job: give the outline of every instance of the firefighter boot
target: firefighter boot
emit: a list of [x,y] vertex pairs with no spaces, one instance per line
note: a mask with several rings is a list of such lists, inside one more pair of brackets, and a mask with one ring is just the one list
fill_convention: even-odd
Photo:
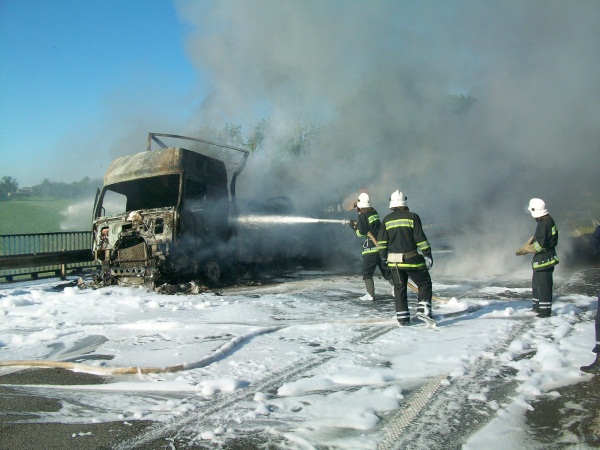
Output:
[[551,317],[552,314],[551,303],[540,303],[539,307],[539,311],[536,317],[541,318],[546,318]]
[[371,277],[370,279],[366,279],[364,280],[366,289],[368,293],[359,299],[364,300],[370,301],[374,300],[374,281]]
[[409,326],[410,324],[410,314],[408,310],[404,310],[406,311],[396,311],[396,318],[400,326]]
[[600,358],[599,353],[596,353],[596,357],[595,361],[591,364],[587,366],[583,366],[579,369],[584,372],[596,375],[600,375]]
[[419,301],[418,304],[417,309],[417,313],[423,314],[429,318],[433,318],[432,311],[431,301]]

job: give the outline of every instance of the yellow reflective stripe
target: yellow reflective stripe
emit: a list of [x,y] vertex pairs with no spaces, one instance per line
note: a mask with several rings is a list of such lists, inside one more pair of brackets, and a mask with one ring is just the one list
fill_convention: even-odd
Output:
[[370,216],[369,217],[368,219],[369,223],[372,223],[378,220],[379,220],[379,218],[378,214],[375,214]]
[[403,268],[426,268],[425,263],[410,264],[398,263],[392,263],[388,262],[388,266],[392,267]]
[[379,250],[383,250],[387,249],[387,241],[378,241],[378,248]]
[[554,256],[552,259],[544,263],[532,262],[532,267],[535,268],[540,268],[552,266],[558,264],[559,262],[558,256]]
[[545,250],[544,249],[537,241],[534,241],[533,245],[536,252],[539,253]]
[[357,228],[355,231],[357,236],[360,237],[365,237],[365,235],[361,234],[359,230]]
[[430,248],[430,246],[427,240],[417,243],[417,245],[421,250],[425,250]]
[[557,234],[557,230],[556,226],[553,226],[551,231],[552,235],[556,235]]
[[378,253],[378,251],[379,251],[377,247],[373,247],[375,248],[364,249],[362,253],[363,255],[366,254]]
[[385,227],[386,225],[386,230],[388,230],[392,228],[403,227],[413,227],[413,223],[414,223],[412,219],[396,219],[398,220],[394,220],[387,222],[386,221]]

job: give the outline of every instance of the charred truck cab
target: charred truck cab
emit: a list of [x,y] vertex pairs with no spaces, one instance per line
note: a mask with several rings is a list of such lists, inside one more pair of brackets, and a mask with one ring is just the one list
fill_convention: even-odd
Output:
[[[97,262],[102,265],[102,284],[151,284],[176,283],[183,279],[202,278],[209,283],[218,283],[224,275],[224,264],[234,258],[229,241],[236,232],[231,219],[235,205],[235,183],[237,175],[243,170],[249,151],[204,140],[175,135],[149,133],[147,152],[122,157],[113,161],[106,171],[102,190],[98,192],[94,208],[92,251]],[[158,137],[180,139],[192,142],[194,150],[166,146]],[[157,143],[161,148],[152,150],[152,142]]]

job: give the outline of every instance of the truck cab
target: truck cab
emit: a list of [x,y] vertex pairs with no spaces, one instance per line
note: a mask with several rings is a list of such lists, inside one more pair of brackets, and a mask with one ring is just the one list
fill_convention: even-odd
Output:
[[[230,258],[230,240],[235,233],[234,224],[230,221],[235,198],[235,179],[244,166],[249,151],[203,140],[181,136],[149,133],[147,151],[118,158],[112,162],[105,173],[103,187],[99,192],[95,203],[92,228],[92,251],[97,262],[102,265],[102,283],[107,284],[159,284],[197,277],[203,278],[210,283],[217,283],[221,277],[222,263]],[[165,145],[159,137],[190,140],[198,147],[194,150]],[[222,155],[224,151],[237,153],[239,162],[228,168],[224,161],[197,149]],[[151,142],[157,142],[161,148],[152,150]]]

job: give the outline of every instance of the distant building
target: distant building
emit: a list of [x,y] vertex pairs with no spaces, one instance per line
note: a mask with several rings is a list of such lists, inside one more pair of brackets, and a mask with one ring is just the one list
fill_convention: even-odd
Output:
[[10,193],[7,194],[8,198],[11,199],[17,200],[19,199],[31,197],[33,192],[31,187],[26,187],[22,188],[18,188],[16,192]]

